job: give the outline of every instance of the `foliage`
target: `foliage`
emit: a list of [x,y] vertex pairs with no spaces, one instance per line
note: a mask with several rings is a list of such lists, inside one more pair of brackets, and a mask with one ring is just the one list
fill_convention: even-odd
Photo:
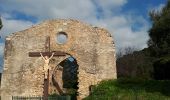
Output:
[[116,53],[116,58],[118,59],[124,56],[125,55],[131,54],[136,51],[137,51],[139,50],[135,47],[127,46],[128,47],[121,48],[120,47]]
[[100,84],[95,87],[94,87],[93,91],[90,96],[84,99],[86,100],[165,100],[170,99],[170,85],[169,87],[170,81],[161,81],[151,80],[133,79],[118,79],[116,80],[110,80],[101,82]]
[[135,77],[146,79],[150,79],[152,78],[153,68],[152,64],[154,60],[154,58],[150,57],[148,53],[148,49],[145,49],[141,51],[136,51],[132,53],[125,55],[117,59],[116,64],[117,62],[117,70],[118,78],[122,77],[131,78],[137,78]]
[[170,0],[168,0],[167,4],[163,8],[161,11],[153,10],[150,12],[151,22],[152,20],[152,26],[150,30],[149,29],[149,34],[150,38],[148,42],[149,49],[150,49],[152,57],[153,56],[160,57],[165,55],[170,54]]
[[155,61],[153,65],[154,65],[154,79],[161,80],[165,80],[170,79],[170,72],[169,74],[170,69],[169,64],[170,66],[170,56],[166,56],[168,57],[162,57]]
[[0,21],[0,31],[2,27],[3,27],[1,18]]
[[152,26],[150,30],[149,29],[149,34],[150,38],[148,42],[149,49],[148,47],[148,49],[150,53],[150,56],[156,57],[155,61],[153,62],[154,74],[154,78],[157,79],[161,80],[166,79],[170,79],[170,73],[169,75],[170,67],[169,69],[170,62],[169,57],[170,59],[170,0],[168,0],[167,4],[159,11],[153,10],[150,13],[151,20],[152,22]]

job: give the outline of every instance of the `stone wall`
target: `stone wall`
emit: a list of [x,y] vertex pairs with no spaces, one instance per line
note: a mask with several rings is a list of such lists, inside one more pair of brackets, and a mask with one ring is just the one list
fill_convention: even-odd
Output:
[[[98,83],[102,80],[112,79],[116,79],[117,75],[116,76],[115,49],[115,45],[111,36],[109,32],[102,28],[93,27],[90,25],[74,20],[68,19],[70,20],[49,20],[37,25],[31,27],[31,28],[18,32],[12,34],[6,38],[5,50],[4,63],[4,69],[2,77],[1,88],[1,96],[5,98],[13,95],[22,96],[27,96],[31,95],[42,96],[43,94],[43,74],[42,70],[43,66],[43,61],[41,57],[29,57],[28,54],[30,52],[41,52],[45,50],[45,47],[44,47],[47,36],[50,36],[51,51],[62,51],[67,53],[71,55],[76,59],[79,66],[78,73],[79,71],[78,78],[78,82],[79,82],[78,86],[79,100],[89,95],[89,86],[94,85]],[[62,32],[66,32],[68,40],[65,44],[61,44],[56,42],[56,37],[57,33]],[[51,71],[63,60],[68,56],[64,57],[54,57],[50,63]],[[7,99],[1,99],[4,100],[9,100]]]

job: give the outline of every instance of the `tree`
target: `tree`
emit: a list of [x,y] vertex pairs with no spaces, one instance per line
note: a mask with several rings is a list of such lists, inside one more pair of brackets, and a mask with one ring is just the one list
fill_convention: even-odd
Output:
[[126,46],[128,47],[120,48],[119,48],[116,54],[116,58],[118,59],[124,56],[125,55],[131,54],[136,51],[139,51],[136,47],[132,46]]
[[127,47],[123,49],[119,49],[122,51],[118,51],[116,63],[117,70],[117,74],[118,78],[124,77],[125,78],[136,78],[147,79],[151,79],[152,77],[153,69],[152,62],[153,62],[151,57],[148,57],[147,50],[149,49],[144,49],[140,51],[139,51],[134,47]]
[[154,73],[154,78],[157,79],[162,80],[167,79],[165,80],[170,79],[170,73],[169,75],[170,69],[169,67],[170,63],[170,0],[168,0],[166,5],[161,9],[163,10],[158,11],[154,10],[150,12],[151,22],[152,20],[152,26],[150,30],[149,29],[149,34],[150,38],[148,42],[149,49],[151,56],[156,57],[155,60],[152,65],[153,65]]
[[149,29],[149,34],[150,38],[148,42],[148,45],[152,55],[159,57],[160,57],[170,54],[170,0],[168,0],[167,4],[162,8],[163,9],[159,11],[157,10],[152,10],[150,13],[150,17],[152,22],[152,26],[150,30]]
[[0,17],[0,31],[2,27],[3,27],[2,22]]

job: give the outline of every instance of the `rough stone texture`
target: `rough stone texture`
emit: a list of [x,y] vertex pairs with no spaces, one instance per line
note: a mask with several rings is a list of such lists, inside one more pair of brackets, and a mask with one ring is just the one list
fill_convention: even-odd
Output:
[[[70,20],[49,20],[37,25],[23,31],[17,32],[7,37],[6,38],[5,50],[4,63],[4,69],[2,77],[1,88],[1,92],[2,100],[11,100],[6,97],[15,96],[27,96],[31,95],[42,96],[43,94],[43,71],[42,73],[43,65],[43,61],[41,57],[29,57],[27,52],[41,52],[45,50],[44,45],[45,45],[46,37],[50,36],[51,51],[63,51],[71,55],[76,59],[79,66],[78,73],[79,71],[78,78],[78,83],[79,81],[78,87],[79,87],[78,91],[79,95],[78,98],[81,99],[89,95],[89,86],[94,85],[98,83],[102,80],[112,79],[116,79],[117,75],[116,73],[115,52],[115,45],[111,36],[109,32],[102,28],[94,27],[78,21],[69,19]],[[56,41],[56,34],[61,31],[66,32],[68,39],[65,44],[58,44]],[[54,57],[50,63],[51,73],[55,67],[63,60],[68,56],[64,57]],[[51,84],[49,88],[52,88]]]

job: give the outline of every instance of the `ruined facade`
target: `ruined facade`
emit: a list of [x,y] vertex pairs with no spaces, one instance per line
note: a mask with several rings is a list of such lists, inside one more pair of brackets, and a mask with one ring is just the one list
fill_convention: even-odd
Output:
[[[47,35],[50,37],[50,45],[51,51],[60,51],[64,52],[68,54],[67,56],[57,57],[53,57],[50,63],[51,68],[50,73],[51,74],[57,65],[62,61],[71,55],[77,60],[78,68],[78,94],[79,94],[78,98],[81,99],[89,95],[89,86],[94,85],[98,83],[103,80],[112,79],[116,79],[116,77],[115,46],[113,39],[108,31],[102,28],[94,27],[78,21],[69,19],[70,20],[49,20],[25,30],[18,32],[12,34],[7,37],[6,38],[5,44],[4,65],[1,84],[1,94],[2,100],[10,100],[11,96],[43,96],[43,78],[44,80],[42,69],[43,63],[44,63],[41,57],[29,57],[27,53],[36,51],[40,52],[44,51],[44,47]],[[67,39],[65,43],[59,43],[56,38],[60,32],[65,34]],[[50,81],[50,88],[49,92],[52,93],[53,87],[51,83],[51,78]],[[59,72],[57,76],[62,77],[60,74],[63,72]]]

